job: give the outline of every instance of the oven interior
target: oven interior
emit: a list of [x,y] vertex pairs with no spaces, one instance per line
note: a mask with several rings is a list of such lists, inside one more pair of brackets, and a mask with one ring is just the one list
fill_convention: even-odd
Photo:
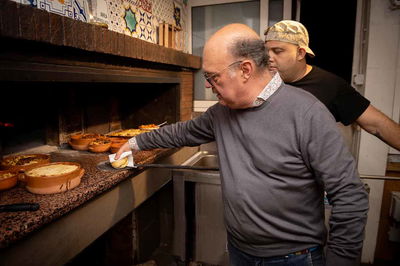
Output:
[[136,128],[142,124],[159,124],[165,121],[171,123],[178,122],[179,84],[157,83],[95,83],[73,82],[2,82],[2,101],[0,108],[0,155],[5,155],[22,151],[36,146],[47,145],[65,145],[68,141],[69,135],[80,132],[90,132],[103,134],[121,129]]

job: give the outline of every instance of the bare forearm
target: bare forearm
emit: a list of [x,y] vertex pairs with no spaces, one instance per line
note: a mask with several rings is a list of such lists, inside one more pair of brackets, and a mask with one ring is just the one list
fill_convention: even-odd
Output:
[[400,150],[400,126],[393,121],[391,120],[386,122],[386,124],[377,129],[376,132],[372,133],[373,134],[378,138],[395,149]]
[[364,113],[357,119],[357,123],[365,130],[378,138],[395,149],[400,150],[400,125],[371,105],[370,105]]

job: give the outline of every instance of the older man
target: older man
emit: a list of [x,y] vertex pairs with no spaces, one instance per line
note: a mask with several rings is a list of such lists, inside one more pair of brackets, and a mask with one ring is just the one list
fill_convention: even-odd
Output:
[[216,140],[218,150],[226,227],[228,234],[228,246],[231,265],[305,265],[325,265],[322,247],[326,244],[326,229],[324,223],[324,190],[326,190],[332,205],[332,211],[326,261],[327,265],[355,265],[361,250],[368,207],[368,197],[357,173],[355,163],[342,138],[330,113],[316,98],[300,89],[284,84],[278,74],[271,76],[267,66],[268,58],[263,42],[253,30],[243,24],[230,24],[217,31],[206,43],[203,55],[203,68],[207,86],[212,88],[220,101],[199,117],[189,121],[173,124],[152,132],[139,135],[133,138],[117,152],[117,160],[124,151],[168,147],[192,146]]
[[355,122],[362,128],[380,139],[394,148],[400,150],[400,126],[373,106],[369,101],[361,95],[344,80],[337,76],[320,68],[307,64],[306,59],[306,54],[312,57],[316,55],[309,47],[309,38],[307,30],[302,24],[296,21],[288,20],[283,20],[266,29],[265,33],[265,42],[270,58],[270,69],[273,71],[278,71],[285,83],[301,88],[311,93],[326,105],[337,121],[347,125]]

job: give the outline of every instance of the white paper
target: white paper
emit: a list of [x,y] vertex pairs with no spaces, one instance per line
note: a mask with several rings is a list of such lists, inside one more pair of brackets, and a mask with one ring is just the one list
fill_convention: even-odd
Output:
[[[137,168],[137,166],[135,166],[133,155],[131,151],[126,152],[122,153],[119,159],[121,159],[127,157],[128,157],[128,162],[127,166]],[[117,160],[115,160],[116,153],[109,155],[109,162],[111,163]]]

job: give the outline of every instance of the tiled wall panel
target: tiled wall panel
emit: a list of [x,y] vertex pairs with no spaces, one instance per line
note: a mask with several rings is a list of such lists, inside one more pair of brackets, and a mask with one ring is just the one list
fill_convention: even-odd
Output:
[[158,44],[158,28],[161,23],[167,23],[180,29],[178,34],[176,34],[175,47],[181,50],[187,51],[187,45],[186,41],[187,36],[186,25],[187,16],[185,6],[186,1],[182,0],[12,0],[12,1],[38,8],[53,13],[85,22],[92,22],[96,23],[107,24],[109,30],[150,42]]

